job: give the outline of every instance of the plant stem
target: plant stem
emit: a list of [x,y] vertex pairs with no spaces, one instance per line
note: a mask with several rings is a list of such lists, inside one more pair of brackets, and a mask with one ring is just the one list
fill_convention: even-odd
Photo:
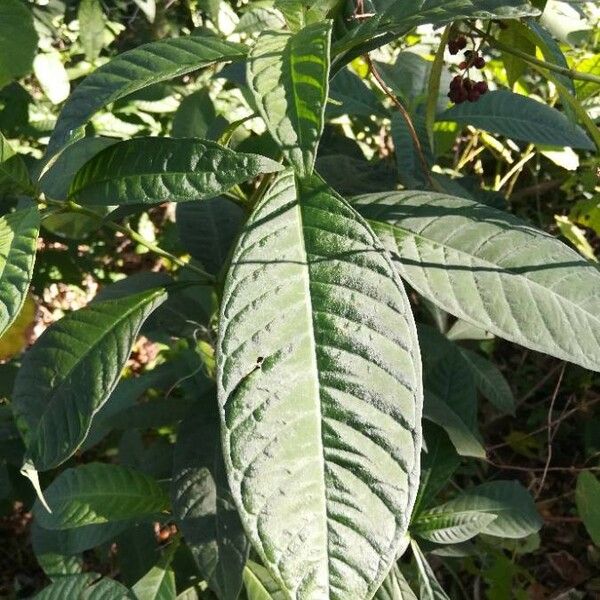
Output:
[[600,85],[600,76],[582,72],[576,70],[563,67],[534,57],[527,53],[516,48],[511,47],[498,40],[492,36],[472,25],[471,30],[475,32],[484,39],[492,46],[502,51],[521,58],[526,62],[560,74],[570,78],[571,79],[592,82]]
[[215,277],[201,268],[193,264],[184,261],[155,244],[149,241],[130,227],[107,220],[100,215],[72,201],[65,202],[61,202],[48,199],[44,199],[43,202],[49,205],[60,207],[65,211],[80,214],[98,221],[102,226],[123,234],[140,245],[146,248],[153,253],[166,259],[176,264],[181,267],[185,267],[193,271],[202,277],[207,282],[211,283],[215,281]]

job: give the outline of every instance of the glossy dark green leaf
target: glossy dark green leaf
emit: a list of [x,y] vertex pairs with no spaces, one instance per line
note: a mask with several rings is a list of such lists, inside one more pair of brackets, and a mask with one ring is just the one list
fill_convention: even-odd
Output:
[[402,276],[421,294],[448,312],[485,330],[532,349],[544,352],[594,370],[600,370],[600,270],[555,238],[506,213],[469,200],[433,193],[392,192],[387,194],[363,196],[354,204],[365,217],[381,223],[373,224],[384,243],[397,257],[396,265]]
[[242,586],[242,577],[249,547],[242,525],[229,490],[223,462],[219,431],[218,415],[216,410],[216,398],[206,398],[215,404],[196,409],[180,426],[174,459],[171,493],[174,516],[197,562],[202,576],[222,600],[236,600]]
[[245,217],[245,211],[238,205],[227,198],[219,197],[202,202],[178,204],[176,211],[176,221],[180,239],[185,249],[211,273],[217,274],[225,262],[239,233]]
[[437,117],[441,121],[452,121],[472,126],[517,140],[540,144],[594,150],[595,146],[580,127],[572,123],[563,113],[552,107],[524,96],[505,90],[488,92],[475,103],[468,102],[452,107]]
[[31,12],[27,5],[19,0],[3,0],[0,4],[0,88],[4,87],[9,82],[26,74],[30,71],[37,46],[38,39]]
[[15,383],[13,398],[13,408],[26,441],[28,458],[38,470],[46,470],[59,465],[70,457],[85,440],[95,413],[100,409],[116,385],[142,323],[151,312],[166,299],[166,293],[159,288],[121,299],[94,303],[75,312],[70,313],[46,330],[31,350],[25,355]]
[[419,347],[406,295],[389,259],[368,226],[346,202],[316,178],[295,181],[289,171],[280,176],[247,223],[235,252],[224,292],[218,344],[218,380],[226,465],[233,496],[255,549],[289,595],[299,599],[316,597],[368,599],[377,590],[402,543],[418,484],[421,400]]
[[36,207],[17,210],[0,218],[0,338],[18,315],[24,303],[31,280],[36,253],[36,247],[40,224],[40,216]]
[[215,197],[237,184],[253,178],[260,174],[280,171],[282,165],[260,155],[239,153],[210,141],[191,138],[162,138],[152,137],[134,139],[118,143],[102,151],[85,164],[77,173],[71,185],[69,193],[70,198],[80,203],[94,205],[154,204],[170,201],[176,202],[193,201]]
[[331,21],[312,24],[293,35],[285,32],[263,32],[250,52],[248,64],[248,81],[259,111],[273,137],[278,143],[285,157],[299,174],[312,174],[317,148],[324,124],[324,113],[328,90],[329,59],[331,30]]
[[51,157],[59,152],[67,145],[83,137],[83,127],[97,111],[115,101],[150,85],[182,75],[216,62],[243,59],[246,52],[244,46],[225,41],[213,35],[194,35],[151,42],[121,54],[97,69],[80,84],[69,98],[60,115],[48,146],[47,156]]
[[101,463],[89,463],[75,468],[64,470],[44,491],[45,498],[52,512],[48,512],[37,500],[33,511],[39,525],[45,529],[60,530],[70,529],[93,525],[123,521],[154,515],[168,508],[169,500],[167,494],[153,478],[127,467]]

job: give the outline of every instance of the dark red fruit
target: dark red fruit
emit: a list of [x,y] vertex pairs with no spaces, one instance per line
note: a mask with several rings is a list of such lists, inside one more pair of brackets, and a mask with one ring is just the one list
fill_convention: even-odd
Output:
[[476,102],[480,99],[481,93],[475,89],[472,89],[472,90],[468,92],[468,98],[467,98],[469,102]]
[[487,82],[484,81],[480,81],[475,84],[475,90],[481,95],[483,95],[487,93],[489,88]]
[[464,49],[467,45],[467,40],[465,36],[459,36],[455,41],[456,47],[460,50]]
[[478,69],[482,69],[485,67],[486,63],[485,59],[483,57],[479,56],[475,59],[474,64],[474,66]]
[[461,76],[457,75],[451,80],[450,84],[450,88],[451,90],[456,89],[461,89],[463,86],[463,80]]
[[473,88],[473,82],[469,79],[468,78],[463,80],[463,85],[464,89],[468,92]]
[[465,61],[464,61],[459,64],[459,69],[463,70],[467,69],[468,65],[469,64]]

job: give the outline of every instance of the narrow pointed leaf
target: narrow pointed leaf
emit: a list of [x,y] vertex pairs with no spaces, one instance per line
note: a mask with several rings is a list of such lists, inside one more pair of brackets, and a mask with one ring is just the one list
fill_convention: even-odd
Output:
[[244,229],[233,258],[223,300],[219,337],[218,381],[226,464],[233,495],[247,532],[262,559],[290,597],[300,599],[317,597],[367,599],[377,590],[400,547],[417,490],[420,443],[421,388],[418,342],[406,295],[388,257],[365,222],[348,205],[317,178],[295,181],[289,172],[278,179]]
[[62,110],[48,146],[47,156],[52,157],[65,147],[83,136],[83,127],[96,112],[107,105],[136,91],[153,84],[183,75],[216,62],[242,59],[246,52],[244,46],[226,41],[212,35],[195,35],[152,42],[121,54],[96,70],[79,85],[70,97]]
[[283,32],[263,32],[250,53],[248,64],[248,81],[260,113],[267,125],[269,131],[281,148],[285,157],[299,174],[312,174],[317,148],[324,127],[324,114],[328,90],[329,59],[331,30],[331,21],[325,21],[308,26],[293,35]]
[[157,564],[133,586],[132,590],[138,600],[172,600],[176,595],[176,583],[174,570],[171,566],[172,561],[177,548],[177,542],[169,546]]
[[394,192],[364,196],[356,201],[355,207],[370,219],[384,243],[397,257],[396,264],[402,276],[421,294],[446,311],[485,330],[534,350],[546,353],[596,371],[600,370],[600,270],[555,238],[502,211],[466,199],[431,193]]
[[35,259],[37,239],[40,225],[40,216],[36,206],[8,214],[0,218],[0,337],[4,334],[19,314],[26,298],[32,276]]
[[432,568],[426,559],[423,553],[415,541],[411,541],[411,546],[417,567],[420,586],[420,592],[419,596],[420,600],[450,600],[438,581]]
[[59,465],[70,457],[85,440],[95,414],[102,406],[116,385],[140,328],[147,316],[167,298],[166,293],[159,288],[119,299],[93,303],[77,311],[70,313],[46,330],[24,358],[16,379],[13,395],[13,407],[26,441],[28,457],[38,470],[46,470]]
[[[224,469],[219,432],[218,415],[207,406],[203,411],[196,411],[181,424],[175,449],[171,493],[174,516],[183,535],[197,562],[202,576],[222,600],[236,600],[242,586],[242,578],[249,547],[244,531],[230,493]],[[217,398],[208,398],[216,403]]]
[[475,103],[469,102],[455,106],[442,113],[437,119],[441,121],[450,121],[472,125],[478,128],[518,140],[539,144],[595,150],[595,146],[582,129],[573,123],[562,113],[553,107],[507,90],[497,90],[484,95]]
[[397,565],[394,565],[386,578],[384,582],[375,595],[373,600],[418,600]]
[[497,518],[495,514],[467,510],[463,511],[446,511],[441,508],[435,508],[420,514],[411,525],[411,533],[431,542],[439,544],[455,544],[465,542],[485,530],[486,526]]
[[165,509],[168,505],[168,496],[154,479],[138,471],[122,466],[99,463],[89,463],[78,467],[65,470],[56,478],[44,492],[47,502],[53,512],[49,512],[37,501],[34,507],[34,514],[39,525],[46,529],[70,529],[90,525],[123,521],[153,515]]
[[278,171],[282,168],[280,164],[260,155],[239,153],[221,146],[214,142],[192,138],[154,138],[138,138],[118,143],[103,150],[84,165],[75,176],[69,191],[70,198],[80,203],[94,205],[153,204],[169,201],[179,202],[200,200],[214,197],[240,183],[253,178],[260,174]]

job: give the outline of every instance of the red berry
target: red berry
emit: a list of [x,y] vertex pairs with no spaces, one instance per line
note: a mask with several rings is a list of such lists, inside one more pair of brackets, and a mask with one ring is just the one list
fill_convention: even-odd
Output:
[[483,57],[479,56],[475,59],[474,64],[474,66],[478,69],[482,69],[485,67],[486,63],[485,59]]
[[464,89],[462,89],[457,91],[453,100],[456,104],[460,104],[464,102],[468,99],[468,92]]
[[468,92],[472,90],[473,86],[473,81],[467,78],[463,80],[463,85],[464,89]]
[[476,89],[472,89],[472,90],[468,92],[468,98],[467,98],[469,102],[476,102],[480,99],[480,95],[481,95]]
[[464,61],[459,64],[459,69],[463,70],[467,69],[468,65],[469,64],[465,61]]
[[458,54],[459,50],[454,41],[450,41],[448,45],[448,49],[451,55],[455,55]]
[[467,39],[463,36],[459,36],[455,41],[456,47],[460,50],[464,49],[467,45]]
[[475,84],[475,90],[481,95],[483,95],[488,92],[488,86],[487,82],[483,81],[480,81]]
[[457,75],[451,80],[450,85],[450,89],[461,89],[463,86],[463,80],[461,76]]

